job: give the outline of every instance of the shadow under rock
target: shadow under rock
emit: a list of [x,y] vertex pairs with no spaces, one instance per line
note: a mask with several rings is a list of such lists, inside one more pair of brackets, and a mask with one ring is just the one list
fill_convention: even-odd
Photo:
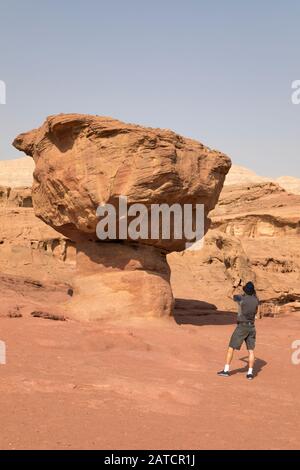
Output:
[[207,325],[229,325],[236,323],[236,313],[229,311],[221,311],[213,304],[203,301],[177,298],[175,299],[174,318],[177,324],[189,324],[198,326]]

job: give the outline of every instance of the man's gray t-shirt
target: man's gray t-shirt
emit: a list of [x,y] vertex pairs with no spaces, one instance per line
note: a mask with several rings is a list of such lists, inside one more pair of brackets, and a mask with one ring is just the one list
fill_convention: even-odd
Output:
[[255,316],[257,312],[257,309],[259,305],[259,301],[256,295],[249,295],[245,294],[243,295],[235,295],[233,299],[238,303],[238,309],[237,322],[254,322],[255,320]]

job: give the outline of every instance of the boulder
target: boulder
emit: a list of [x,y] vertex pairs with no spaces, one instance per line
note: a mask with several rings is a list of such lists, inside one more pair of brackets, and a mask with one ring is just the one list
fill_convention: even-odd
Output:
[[204,205],[204,231],[209,227],[208,213],[216,204],[231,163],[228,157],[193,140],[185,138],[169,130],[154,129],[125,123],[106,117],[73,114],[50,116],[40,128],[20,135],[14,140],[14,146],[34,159],[35,165],[32,197],[35,214],[53,228],[77,244],[77,273],[75,277],[74,294],[69,307],[75,318],[94,319],[126,315],[147,316],[158,316],[171,314],[173,301],[169,280],[170,274],[166,259],[166,253],[184,250],[187,240],[183,235],[179,240],[173,234],[167,239],[162,237],[124,240],[117,236],[115,240],[99,241],[96,231],[98,221],[97,208],[108,203],[117,208],[120,195],[126,197],[129,207],[135,203],[144,203],[149,215],[152,204],[179,204]]

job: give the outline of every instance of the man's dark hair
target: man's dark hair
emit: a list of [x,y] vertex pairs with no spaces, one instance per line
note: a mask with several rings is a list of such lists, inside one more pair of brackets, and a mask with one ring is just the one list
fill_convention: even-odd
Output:
[[254,285],[251,281],[249,282],[247,282],[245,286],[243,288],[244,292],[248,295],[255,295],[256,293]]

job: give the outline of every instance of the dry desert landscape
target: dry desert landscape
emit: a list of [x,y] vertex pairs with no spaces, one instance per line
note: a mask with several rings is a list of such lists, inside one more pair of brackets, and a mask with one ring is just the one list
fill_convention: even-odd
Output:
[[[15,160],[0,161],[0,232],[1,340],[6,344],[6,363],[1,365],[0,449],[295,449],[299,447],[300,367],[292,362],[293,342],[300,339],[300,179],[284,176],[276,180],[258,176],[248,169],[234,165],[226,155],[168,130],[147,128],[104,117],[75,114],[50,116],[39,128],[17,136],[13,146],[26,154]],[[197,251],[185,250],[185,240],[136,240],[104,242],[96,238],[97,207],[104,202],[115,204],[119,195],[127,196],[129,203],[143,202],[148,208],[153,203],[205,204],[205,233],[203,248]],[[262,319],[257,321],[257,355],[254,381],[246,381],[247,351],[243,347],[235,357],[230,378],[224,380],[215,374],[224,365],[224,354],[236,321],[236,306],[232,300],[232,290],[250,280],[254,282],[261,302]]]

